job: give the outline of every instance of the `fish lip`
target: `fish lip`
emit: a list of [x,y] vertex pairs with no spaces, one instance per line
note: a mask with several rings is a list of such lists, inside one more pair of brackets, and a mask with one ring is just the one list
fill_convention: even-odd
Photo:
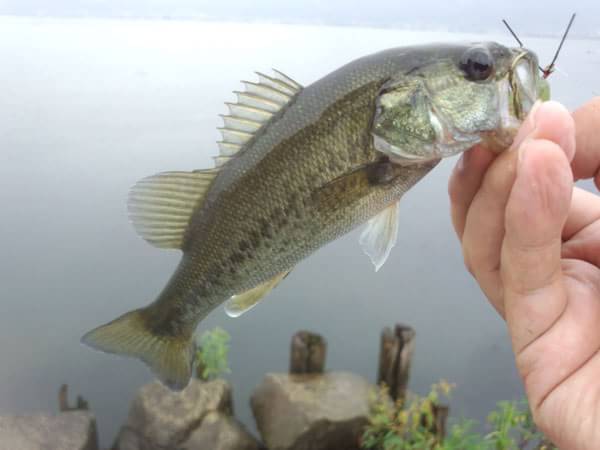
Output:
[[498,108],[500,116],[500,127],[498,129],[483,133],[483,139],[487,147],[495,151],[499,151],[510,146],[522,122],[518,117],[514,115],[514,105],[511,105],[511,101],[514,97],[513,87],[508,79],[504,79],[498,85]]
[[486,147],[493,151],[498,152],[508,148],[512,143],[523,121],[537,99],[537,88],[536,84],[537,66],[535,55],[528,50],[518,49],[516,55],[512,61],[507,77],[498,82],[498,109],[500,116],[500,128],[482,133],[482,140]]
[[508,76],[511,97],[513,102],[513,112],[517,119],[524,120],[537,99],[537,85],[536,81],[537,75],[537,59],[532,52],[521,48],[512,61]]

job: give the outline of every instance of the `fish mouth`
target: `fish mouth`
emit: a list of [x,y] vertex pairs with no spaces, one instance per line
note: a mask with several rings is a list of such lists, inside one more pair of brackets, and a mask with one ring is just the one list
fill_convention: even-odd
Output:
[[537,62],[530,52],[522,51],[514,58],[507,77],[498,83],[498,97],[499,127],[494,130],[482,133],[482,141],[486,147],[493,151],[499,152],[509,147],[512,143],[523,121],[531,110],[538,99],[537,72]]
[[513,112],[514,116],[523,121],[537,100],[537,72],[538,68],[536,59],[532,57],[529,52],[521,52],[514,60],[509,74],[508,81],[511,92]]

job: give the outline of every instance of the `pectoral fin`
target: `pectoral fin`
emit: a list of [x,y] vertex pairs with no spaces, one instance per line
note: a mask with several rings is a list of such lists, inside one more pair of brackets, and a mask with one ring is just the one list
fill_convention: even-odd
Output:
[[360,244],[367,255],[368,255],[375,267],[375,271],[378,271],[384,264],[391,250],[396,243],[398,231],[398,208],[399,202],[396,202],[368,221],[366,227],[362,233],[359,240]]
[[273,278],[247,291],[237,295],[232,296],[225,304],[225,312],[231,317],[239,317],[259,303],[262,298],[275,287],[290,273],[287,271],[279,274]]

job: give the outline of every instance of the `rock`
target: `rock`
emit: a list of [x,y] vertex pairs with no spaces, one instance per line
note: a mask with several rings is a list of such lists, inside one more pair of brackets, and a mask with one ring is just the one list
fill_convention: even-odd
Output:
[[98,444],[96,423],[93,415],[86,411],[71,411],[54,415],[48,414],[40,414],[16,416],[0,416],[0,448],[8,450],[45,450],[50,449],[73,450],[98,450]]
[[[210,382],[201,382],[193,379],[187,388],[181,392],[173,392],[156,381],[141,388],[132,403],[127,421],[120,431],[113,449],[122,450],[152,450],[179,449],[194,450],[198,449],[239,450],[254,450],[258,446],[242,446],[252,438],[233,418],[229,417],[232,413],[231,386],[225,380],[217,380]],[[214,442],[206,441],[214,437]],[[203,447],[198,447],[198,443],[202,443]]]
[[258,428],[267,447],[271,450],[354,450],[360,448],[359,440],[368,419],[369,407],[369,396],[373,386],[366,379],[350,373],[338,372],[336,373],[292,375],[286,374],[267,374],[260,385],[252,395],[251,404]]
[[235,419],[217,412],[212,412],[206,415],[202,423],[201,427],[194,431],[186,442],[180,446],[182,450],[202,450],[206,449],[215,450],[258,450],[259,445],[255,438],[250,435]]

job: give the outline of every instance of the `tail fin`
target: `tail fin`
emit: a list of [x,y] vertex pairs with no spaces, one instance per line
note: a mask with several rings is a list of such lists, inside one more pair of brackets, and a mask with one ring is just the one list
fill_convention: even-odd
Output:
[[162,383],[174,390],[181,390],[187,386],[191,377],[193,356],[192,336],[167,336],[154,334],[147,324],[145,316],[148,312],[147,307],[129,312],[114,320],[91,331],[84,335],[81,341],[93,348],[105,352],[129,356],[138,358],[147,364]]

